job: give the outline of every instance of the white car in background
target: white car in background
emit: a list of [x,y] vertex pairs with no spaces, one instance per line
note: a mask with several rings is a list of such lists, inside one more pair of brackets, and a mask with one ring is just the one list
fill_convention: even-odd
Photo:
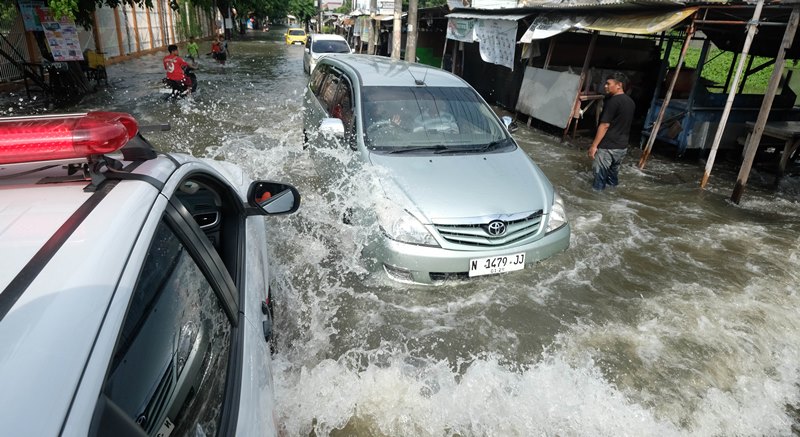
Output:
[[304,51],[303,62],[304,71],[310,74],[314,69],[319,58],[324,55],[331,54],[343,54],[352,53],[350,46],[342,36],[329,34],[310,34],[307,39]]
[[157,153],[138,132],[138,124],[128,113],[92,112],[85,114],[0,118],[0,381],[0,430],[6,436],[239,435],[276,436],[270,349],[272,322],[270,279],[267,258],[267,230],[262,216],[294,212],[299,207],[300,195],[292,186],[265,181],[250,182],[241,169],[233,164],[178,154]]

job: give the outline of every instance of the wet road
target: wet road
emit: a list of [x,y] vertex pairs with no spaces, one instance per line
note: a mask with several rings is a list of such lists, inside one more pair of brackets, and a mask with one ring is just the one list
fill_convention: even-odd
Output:
[[301,47],[285,47],[274,31],[231,43],[231,62],[223,69],[205,57],[199,73],[200,92],[193,101],[163,102],[157,89],[162,74],[161,55],[145,57],[109,67],[111,86],[85,100],[78,108],[130,111],[143,124],[169,122],[173,130],[148,136],[161,149],[236,162],[254,177],[294,183],[304,195],[301,210],[291,217],[266,220],[270,235],[278,338],[274,365],[279,426],[284,435],[440,436],[617,435],[791,435],[800,393],[800,323],[798,319],[800,272],[800,180],[789,176],[775,192],[767,188],[769,173],[754,173],[741,205],[728,203],[736,169],[714,170],[708,191],[697,189],[703,166],[655,156],[641,172],[630,158],[622,171],[620,188],[597,194],[590,189],[591,169],[585,152],[523,127],[514,135],[563,195],[574,233],[568,251],[516,273],[430,287],[398,285],[372,269],[359,255],[374,229],[342,224],[342,208],[365,205],[371,177],[344,180],[336,187],[319,186],[312,164],[301,147],[303,74]]

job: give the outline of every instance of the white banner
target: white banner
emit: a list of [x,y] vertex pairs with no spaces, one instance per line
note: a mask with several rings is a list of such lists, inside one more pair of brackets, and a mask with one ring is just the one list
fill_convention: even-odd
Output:
[[502,20],[479,20],[475,28],[475,32],[477,39],[480,43],[480,51],[481,57],[484,61],[508,67],[513,71],[517,29],[518,24],[517,21]]

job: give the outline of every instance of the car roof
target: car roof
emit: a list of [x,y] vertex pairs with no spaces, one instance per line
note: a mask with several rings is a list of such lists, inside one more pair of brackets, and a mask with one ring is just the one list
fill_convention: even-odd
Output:
[[331,34],[323,34],[313,33],[309,35],[312,39],[313,40],[338,40],[346,42],[345,38],[339,35]]
[[410,63],[380,56],[357,54],[340,54],[340,55],[321,58],[320,62],[329,64],[349,70],[358,76],[360,84],[365,87],[374,86],[419,86],[418,80],[428,86],[449,87],[470,87],[467,83],[457,76],[443,70],[419,63]]
[[[85,190],[91,184],[84,180],[63,181],[67,172],[62,162],[12,164],[0,166],[0,190],[4,199],[0,211],[0,361],[0,409],[24,414],[0,419],[0,428],[17,426],[20,420],[27,421],[31,435],[58,435],[99,334],[116,292],[131,288],[133,284],[120,284],[120,278],[165,183],[173,190],[171,175],[188,171],[203,171],[220,177],[239,189],[238,182],[224,168],[179,154],[136,162],[129,174],[143,176],[122,179],[113,184],[102,184],[95,190]],[[48,420],[29,420],[40,416],[46,411]],[[71,229],[64,224],[72,221],[80,224]],[[176,164],[190,164],[183,170],[177,170]],[[85,214],[82,221],[74,217]]]

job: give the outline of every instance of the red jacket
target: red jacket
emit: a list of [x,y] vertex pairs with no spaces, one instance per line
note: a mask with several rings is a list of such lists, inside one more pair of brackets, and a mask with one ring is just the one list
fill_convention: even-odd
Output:
[[182,81],[186,77],[184,72],[183,67],[189,67],[189,64],[180,57],[179,56],[170,54],[163,59],[164,67],[167,73],[167,78],[171,80],[178,81]]

